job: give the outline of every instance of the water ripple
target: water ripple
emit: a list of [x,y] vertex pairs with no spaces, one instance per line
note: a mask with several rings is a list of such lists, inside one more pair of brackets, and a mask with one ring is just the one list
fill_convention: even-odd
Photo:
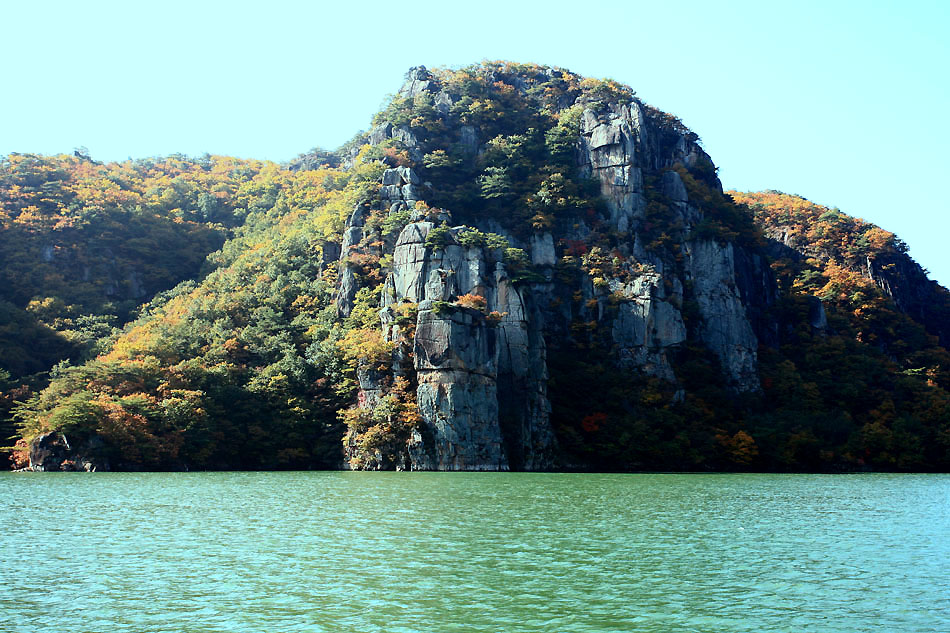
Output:
[[9,506],[0,517],[0,631],[280,631],[284,632],[551,631],[950,631],[950,539],[950,477],[939,475],[784,476],[772,475],[582,475],[546,474],[325,473],[15,474],[0,474],[0,489]]

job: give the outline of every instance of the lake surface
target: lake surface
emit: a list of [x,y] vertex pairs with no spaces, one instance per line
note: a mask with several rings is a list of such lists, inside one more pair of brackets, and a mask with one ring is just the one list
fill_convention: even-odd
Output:
[[492,631],[745,631],[950,632],[950,475],[773,475],[374,473],[320,472],[316,473],[0,473],[0,493],[6,505],[0,517],[0,631],[150,632],[155,631],[341,632]]

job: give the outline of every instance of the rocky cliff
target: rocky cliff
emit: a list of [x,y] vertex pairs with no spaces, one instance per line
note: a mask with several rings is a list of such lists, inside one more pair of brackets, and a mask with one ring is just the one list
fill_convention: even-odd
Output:
[[[671,355],[692,341],[714,354],[732,391],[758,392],[757,351],[759,343],[751,313],[763,309],[773,293],[760,255],[742,245],[693,231],[706,219],[702,202],[692,200],[680,170],[704,196],[723,196],[711,160],[688,130],[648,112],[636,97],[593,102],[582,89],[560,96],[561,116],[576,115],[570,154],[571,177],[592,183],[602,206],[526,231],[509,217],[468,215],[469,225],[453,223],[452,209],[435,208],[440,184],[424,159],[454,149],[464,156],[484,157],[492,140],[453,111],[453,105],[464,98],[422,67],[411,70],[397,98],[432,102],[446,138],[456,139],[454,147],[423,141],[410,127],[383,120],[366,136],[370,143],[403,149],[414,167],[394,165],[383,172],[377,198],[354,210],[344,236],[338,310],[347,316],[359,287],[352,254],[367,253],[393,261],[381,291],[381,329],[396,349],[390,370],[414,384],[421,425],[410,437],[403,467],[426,470],[551,469],[557,453],[547,389],[546,347],[570,345],[581,324],[591,330],[615,366],[657,378],[676,388],[678,379]],[[367,227],[366,216],[410,214],[395,242]],[[395,306],[410,304],[417,310],[409,353],[401,352],[405,327],[396,324]],[[361,406],[373,407],[388,377],[377,373],[374,380],[361,381]],[[349,462],[381,465],[385,459],[363,460],[354,444],[349,446]],[[525,96],[537,84],[510,82]],[[494,236],[495,247],[466,236]]]

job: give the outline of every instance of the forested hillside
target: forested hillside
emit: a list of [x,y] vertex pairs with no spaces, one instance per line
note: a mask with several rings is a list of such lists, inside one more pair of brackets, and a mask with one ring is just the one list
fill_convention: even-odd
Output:
[[202,274],[206,255],[218,249],[256,204],[268,204],[252,181],[268,171],[280,171],[278,165],[217,156],[195,159],[179,156],[102,164],[94,161],[79,149],[72,155],[48,156],[13,154],[0,160],[0,413],[4,443],[14,431],[7,414],[13,402],[48,383],[48,371],[62,361],[80,363],[105,350],[123,325],[157,293]]
[[43,468],[143,469],[319,468],[693,470],[946,470],[950,465],[950,299],[906,254],[903,243],[887,231],[797,197],[774,193],[723,193],[712,161],[683,122],[646,104],[628,87],[548,67],[491,62],[458,70],[414,69],[370,129],[336,152],[310,152],[288,165],[215,157],[96,163],[87,156],[8,156],[0,169],[0,260],[4,284],[0,293],[0,407],[16,410],[21,437],[15,460]]
[[4,327],[0,336],[0,364],[17,377],[44,370],[63,358],[79,359],[97,339],[125,323],[142,302],[183,280],[197,278],[206,255],[218,248],[247,214],[246,186],[266,164],[216,156],[195,160],[182,157],[101,164],[78,152],[79,156],[42,156],[15,154],[5,157],[0,165],[0,298]]
[[[921,469],[935,462],[944,464],[950,440],[950,358],[946,345],[950,316],[950,295],[906,255],[906,245],[894,234],[862,220],[796,196],[773,192],[747,193],[729,192],[736,201],[746,205],[768,241],[771,265],[781,292],[775,315],[780,323],[799,324],[798,328],[786,325],[781,332],[779,347],[767,350],[774,364],[764,374],[765,393],[780,410],[794,420],[793,424],[812,429],[819,443],[832,442],[860,430],[860,441],[851,456],[882,468]],[[819,313],[814,297],[820,300],[822,309]]]

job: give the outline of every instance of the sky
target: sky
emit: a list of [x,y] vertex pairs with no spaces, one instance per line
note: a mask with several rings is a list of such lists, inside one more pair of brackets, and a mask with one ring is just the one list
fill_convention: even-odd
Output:
[[644,101],[676,115],[701,136],[726,188],[745,190],[778,189],[874,222],[908,242],[911,255],[945,286],[950,285],[950,197],[940,192],[950,182],[950,135],[950,2],[943,0],[793,2],[654,0],[547,2],[482,1],[342,2],[177,2],[29,1],[0,5],[0,47],[3,63],[0,97],[0,152],[61,153],[83,146],[99,161],[171,154],[220,154],[284,161],[313,147],[335,148],[364,129],[413,65],[458,67],[496,59],[560,66],[586,76],[608,77],[630,85]]

